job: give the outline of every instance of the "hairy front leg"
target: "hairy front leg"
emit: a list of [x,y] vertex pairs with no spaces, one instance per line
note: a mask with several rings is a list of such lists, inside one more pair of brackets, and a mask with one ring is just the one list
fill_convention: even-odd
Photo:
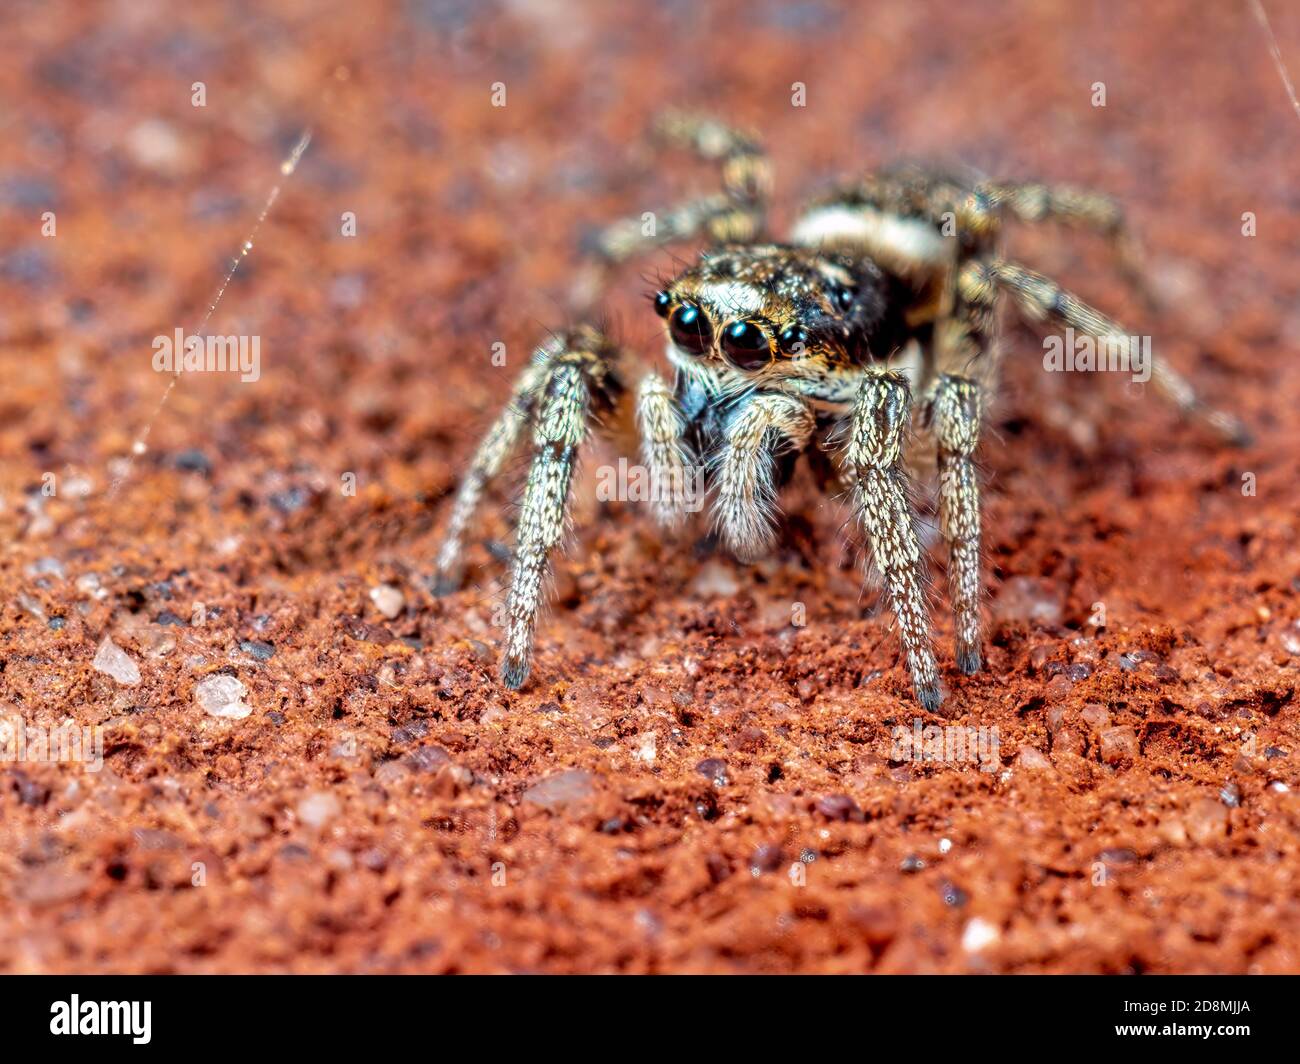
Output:
[[777,491],[776,475],[776,456],[787,449],[802,450],[814,430],[815,419],[805,403],[788,396],[766,393],[742,400],[731,414],[726,424],[722,446],[716,458],[716,481],[715,520],[724,544],[739,560],[748,561],[760,558],[770,551],[774,541]]
[[918,701],[928,710],[938,709],[942,699],[931,639],[926,589],[925,561],[915,528],[902,452],[910,415],[910,393],[906,378],[894,372],[874,371],[865,378],[855,401],[846,457],[852,476],[854,509],[869,542],[872,559],[882,577],[888,601],[898,623],[902,645]]
[[659,524],[666,528],[677,528],[684,521],[688,506],[693,500],[688,497],[691,457],[684,436],[684,419],[670,388],[658,374],[651,372],[644,377],[638,390],[637,417],[641,440],[642,456],[654,487],[653,511]]

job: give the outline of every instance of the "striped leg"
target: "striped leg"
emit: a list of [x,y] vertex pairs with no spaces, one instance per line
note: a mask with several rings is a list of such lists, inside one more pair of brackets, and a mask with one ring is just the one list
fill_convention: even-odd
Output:
[[1122,207],[1110,196],[1092,190],[1070,186],[1029,182],[996,182],[979,186],[992,204],[1005,205],[1018,220],[1026,223],[1057,222],[1094,231],[1108,242],[1121,271],[1149,305],[1153,307],[1157,304],[1145,277],[1144,256],[1139,242],[1127,224]]
[[[1050,279],[1015,263],[992,260],[969,262],[962,270],[957,282],[961,297],[973,303],[991,305],[999,290],[1009,292],[1024,315],[1032,321],[1050,321],[1107,342],[1119,353],[1129,353],[1130,338],[1120,325],[1066,291]],[[1249,443],[1250,434],[1240,420],[1205,403],[1186,379],[1158,358],[1153,358],[1150,365],[1151,379],[1157,391],[1186,415],[1207,424],[1226,440],[1240,446]]]
[[778,453],[789,449],[802,450],[814,428],[814,417],[805,404],[788,396],[766,393],[743,400],[730,415],[726,425],[723,445],[716,457],[716,480],[715,521],[723,541],[736,557],[744,561],[760,558],[770,550],[773,543],[777,488],[774,462]]
[[981,398],[979,386],[970,379],[942,373],[938,378],[929,407],[937,444],[941,532],[949,547],[949,584],[956,631],[956,655],[959,668],[968,675],[979,670],[981,662],[980,609],[982,586],[980,571],[981,531],[980,492],[973,456],[980,436]]
[[518,689],[528,677],[533,638],[551,551],[559,543],[566,525],[568,495],[579,447],[587,435],[590,416],[611,410],[622,389],[614,365],[618,352],[601,334],[583,325],[541,347],[518,382],[508,406],[486,435],[458,492],[438,560],[437,592],[444,595],[457,587],[462,569],[463,536],[485,489],[518,444],[527,425],[533,423],[532,443],[534,452],[517,525],[515,557],[507,606],[507,627],[501,675],[507,686]]
[[670,388],[657,373],[649,373],[643,378],[638,392],[637,415],[642,443],[642,456],[654,487],[653,507],[656,518],[664,528],[675,528],[681,525],[685,517],[688,500],[686,496],[690,457],[684,436],[684,421]]
[[551,552],[560,542],[567,524],[568,497],[579,448],[587,435],[592,412],[610,409],[620,388],[611,363],[617,351],[593,329],[583,327],[565,336],[561,351],[550,360],[540,389],[533,438],[534,456],[527,479],[517,525],[515,555],[507,606],[507,630],[501,668],[502,681],[513,690],[521,687],[529,675],[537,617],[543,602],[543,586],[548,573]]
[[723,193],[693,201],[667,211],[656,212],[652,227],[636,217],[609,225],[596,237],[596,249],[607,263],[618,263],[641,251],[673,241],[705,235],[714,243],[752,242],[763,228],[766,205],[771,189],[770,165],[756,139],[707,117],[671,111],[656,122],[656,133],[668,144],[692,150],[703,159],[720,163]]
[[865,377],[855,403],[846,457],[853,474],[853,497],[856,514],[866,534],[874,561],[882,577],[889,603],[897,619],[903,648],[917,698],[926,710],[936,710],[942,699],[929,628],[929,617],[925,586],[925,560],[916,534],[903,463],[902,449],[909,422],[910,397],[907,379],[900,374],[876,370]]
[[505,409],[494,423],[480,444],[455,498],[449,523],[438,555],[434,591],[438,595],[449,594],[459,588],[463,575],[463,542],[465,533],[486,488],[500,472],[506,460],[516,448],[536,401],[536,390],[545,376],[549,360],[557,353],[552,343],[537,350],[529,366],[520,377]]

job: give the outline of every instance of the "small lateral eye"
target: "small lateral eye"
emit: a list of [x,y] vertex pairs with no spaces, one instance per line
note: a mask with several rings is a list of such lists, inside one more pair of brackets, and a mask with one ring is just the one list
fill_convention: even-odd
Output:
[[710,349],[712,342],[712,329],[708,319],[698,306],[691,304],[681,304],[673,311],[669,320],[669,332],[673,341],[679,348],[697,355],[702,355]]
[[791,355],[803,353],[807,349],[808,337],[807,331],[800,325],[791,325],[782,331],[777,339],[782,353]]
[[741,320],[734,322],[724,330],[721,343],[723,352],[728,361],[738,368],[753,370],[767,364],[771,357],[771,352],[769,342],[763,330],[753,323]]
[[667,318],[672,304],[672,298],[668,292],[664,291],[660,291],[654,297],[654,307],[657,314],[661,317]]
[[847,310],[852,307],[856,297],[856,293],[852,289],[846,288],[840,288],[836,290],[834,298],[836,305],[842,310]]

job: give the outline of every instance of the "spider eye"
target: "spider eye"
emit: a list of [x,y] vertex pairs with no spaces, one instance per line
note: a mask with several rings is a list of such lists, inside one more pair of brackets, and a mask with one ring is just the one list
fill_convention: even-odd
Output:
[[759,368],[770,360],[771,352],[768,340],[762,329],[753,323],[746,321],[736,321],[727,327],[723,334],[721,344],[723,352],[728,361],[738,368],[751,370]]
[[710,349],[712,342],[712,329],[708,319],[698,306],[690,304],[682,304],[674,311],[669,319],[669,333],[674,343],[680,348],[696,355],[702,355]]
[[846,288],[840,288],[835,291],[834,300],[835,304],[842,310],[849,310],[853,305],[857,294],[852,289]]
[[807,349],[808,337],[807,331],[800,325],[792,325],[783,330],[778,338],[779,346],[783,353],[792,355],[802,353]]
[[669,313],[672,303],[672,298],[668,292],[664,291],[659,291],[654,298],[654,307],[657,314],[661,317],[667,317]]

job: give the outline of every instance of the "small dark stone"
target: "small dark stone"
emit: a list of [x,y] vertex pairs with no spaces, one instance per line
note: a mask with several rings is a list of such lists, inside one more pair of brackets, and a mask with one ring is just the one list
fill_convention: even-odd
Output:
[[423,641],[414,637],[402,637],[401,642],[412,649],[419,650],[423,648]]
[[48,178],[38,174],[24,173],[13,173],[6,176],[0,183],[0,203],[17,209],[34,211],[51,209],[59,204],[59,193],[57,184]]
[[504,564],[509,564],[513,562],[513,552],[509,546],[498,541],[490,540],[485,543],[485,546],[491,556],[498,562]]
[[430,575],[424,579],[424,585],[435,598],[442,598],[457,592],[460,586],[460,578],[451,576],[438,576]]
[[239,645],[241,650],[258,660],[264,662],[271,659],[276,651],[274,645],[268,642],[257,640],[242,640]]
[[552,702],[547,702],[540,705],[536,708],[535,712],[545,714],[556,714],[563,713],[563,709],[558,703]]
[[1176,682],[1180,680],[1179,674],[1172,668],[1165,664],[1160,664],[1152,671],[1155,678],[1165,683]]
[[1108,864],[1127,864],[1135,862],[1138,858],[1137,854],[1130,848],[1113,848],[1102,851],[1100,855],[1101,860]]
[[1086,663],[1080,662],[1077,662],[1065,667],[1064,674],[1070,681],[1077,682],[1088,679],[1092,673],[1092,667]]
[[1241,793],[1237,782],[1230,781],[1223,786],[1219,792],[1219,797],[1223,804],[1231,808],[1236,808],[1240,806],[1241,802]]
[[1287,757],[1288,753],[1284,749],[1273,746],[1269,746],[1264,751],[1266,759],[1272,760],[1273,759]]
[[286,719],[282,712],[274,710],[268,712],[267,716],[275,725],[279,726],[284,724]]
[[158,617],[156,623],[163,625],[179,626],[183,627],[187,625],[186,621],[170,610],[164,610]]
[[816,852],[805,847],[801,852],[800,857],[800,861],[805,864],[810,864],[815,862],[818,856]]
[[48,628],[55,631],[62,630],[66,624],[66,619],[61,616],[53,616],[55,617],[50,617],[47,623]]
[[309,500],[310,496],[306,489],[296,486],[285,491],[274,493],[269,497],[270,504],[276,509],[286,514],[291,514],[303,508]]
[[945,880],[940,885],[941,896],[945,904],[951,907],[959,908],[965,905],[969,899],[967,893],[952,883]]
[[48,787],[32,779],[24,772],[20,770],[13,770],[11,774],[13,785],[21,804],[34,807],[43,806],[49,799],[51,791]]
[[428,726],[424,720],[414,720],[406,724],[393,729],[391,736],[391,740],[394,744],[403,745],[425,736],[428,732]]
[[823,797],[816,802],[815,809],[821,814],[831,820],[844,821],[861,821],[865,819],[861,809],[856,801],[846,794],[834,794]]
[[716,884],[728,878],[732,873],[729,863],[723,855],[715,852],[709,854],[706,859],[706,865],[711,881]]
[[919,872],[925,869],[926,863],[922,858],[915,854],[911,854],[902,861],[900,865],[900,871],[906,874],[910,874]]
[[1145,662],[1158,661],[1158,655],[1151,651],[1144,649],[1136,649],[1119,655],[1119,666],[1126,671],[1133,671],[1141,664]]
[[210,474],[212,470],[211,462],[202,451],[195,449],[179,452],[174,459],[174,465],[179,470],[187,472],[194,472],[206,476]]
[[622,818],[618,817],[613,817],[602,822],[599,829],[603,834],[617,834],[623,831],[624,827],[624,822]]
[[311,858],[311,852],[308,848],[296,843],[288,843],[280,848],[279,852],[280,856],[288,860],[304,860]]
[[369,848],[360,853],[358,859],[360,864],[371,871],[376,872],[384,872],[388,866],[388,858],[384,851],[378,848]]
[[779,869],[783,863],[784,859],[782,847],[778,844],[764,844],[756,849],[750,859],[750,867],[752,875],[756,875],[766,872],[773,872]]
[[380,625],[371,624],[355,616],[346,616],[340,619],[340,624],[347,635],[356,640],[370,642],[380,645],[385,645],[394,641],[394,637],[391,631]]
[[716,799],[713,794],[708,794],[696,802],[695,810],[698,816],[705,821],[710,822],[717,819],[719,812]]
[[43,248],[28,246],[0,256],[0,277],[12,283],[40,287],[48,286],[58,274],[47,251]]
[[725,760],[718,758],[707,758],[702,760],[695,766],[695,770],[713,783],[717,787],[726,786],[729,782],[727,771],[727,764]]

